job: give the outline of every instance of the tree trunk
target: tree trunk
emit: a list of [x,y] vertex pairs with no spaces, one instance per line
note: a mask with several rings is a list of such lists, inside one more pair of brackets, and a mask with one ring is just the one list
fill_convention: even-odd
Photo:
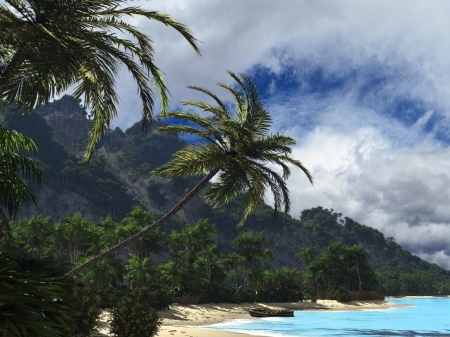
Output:
[[144,236],[150,232],[155,230],[162,225],[162,224],[173,216],[186,204],[210,181],[219,170],[218,169],[209,173],[176,205],[167,213],[162,217],[151,225],[116,245],[112,247],[106,251],[94,257],[85,263],[75,268],[63,276],[72,277],[96,263],[104,259],[110,255],[117,253],[123,248],[134,242],[140,238]]
[[359,260],[355,259],[355,264],[358,277],[359,292],[363,291],[362,290],[362,285],[359,269],[358,265],[358,261]]

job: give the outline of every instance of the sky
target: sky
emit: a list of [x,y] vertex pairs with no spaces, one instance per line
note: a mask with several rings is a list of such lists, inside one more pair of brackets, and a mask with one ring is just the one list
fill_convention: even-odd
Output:
[[[136,18],[132,22],[153,38],[156,53],[155,62],[164,72],[174,109],[181,101],[207,98],[185,87],[191,84],[208,88],[226,100],[231,99],[215,82],[233,83],[225,70],[246,73],[257,84],[266,107],[273,117],[273,131],[292,136],[297,142],[292,154],[311,171],[315,179],[315,185],[311,186],[302,172],[294,171],[288,181],[292,203],[291,215],[297,219],[303,209],[319,206],[332,209],[361,223],[378,229],[387,237],[394,237],[397,243],[424,259],[450,269],[450,38],[450,1],[375,1],[229,0],[152,0],[132,3],[146,8],[167,13],[189,27],[201,42],[202,56],[198,57],[187,42],[175,31],[159,23]],[[125,129],[139,120],[141,109],[131,77],[123,69],[117,89],[121,98],[116,125]]]

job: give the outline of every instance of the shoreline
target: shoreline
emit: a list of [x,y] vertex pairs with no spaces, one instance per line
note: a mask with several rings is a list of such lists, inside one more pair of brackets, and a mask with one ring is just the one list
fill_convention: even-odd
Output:
[[[332,300],[317,300],[316,304],[309,301],[289,303],[249,303],[233,304],[227,303],[192,305],[182,305],[176,304],[170,305],[168,310],[160,311],[159,315],[164,320],[157,337],[233,337],[258,336],[248,334],[209,329],[208,327],[214,324],[240,319],[259,319],[249,316],[248,312],[248,308],[253,307],[264,307],[276,309],[307,310],[353,311],[374,310],[383,310],[398,307],[409,306],[406,304],[399,304],[387,302],[383,300],[361,301],[354,301],[347,303],[342,303]],[[108,337],[108,326],[106,322],[109,314],[106,310],[101,317],[100,328],[100,332],[94,335],[96,337]]]

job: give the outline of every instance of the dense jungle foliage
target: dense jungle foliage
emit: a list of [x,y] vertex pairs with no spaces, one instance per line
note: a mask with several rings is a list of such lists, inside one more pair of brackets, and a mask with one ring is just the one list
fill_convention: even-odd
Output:
[[[425,262],[403,250],[390,239],[384,240],[386,245],[391,245],[393,258],[380,268],[375,269],[368,260],[368,253],[362,245],[342,242],[336,240],[323,247],[311,246],[300,251],[291,258],[302,262],[305,268],[301,270],[284,266],[277,268],[271,266],[274,256],[266,232],[242,230],[232,239],[229,245],[218,246],[224,235],[210,220],[201,219],[195,224],[186,225],[180,222],[172,222],[165,228],[153,232],[129,247],[120,254],[101,262],[79,275],[75,280],[81,284],[105,291],[124,291],[144,288],[151,291],[165,305],[171,301],[192,303],[230,301],[294,301],[313,296],[326,297],[338,288],[348,292],[361,292],[375,290],[385,295],[450,293],[449,271]],[[143,228],[156,219],[155,215],[136,205],[121,221],[116,222],[109,216],[93,222],[76,213],[70,213],[58,222],[39,216],[18,220],[13,227],[14,246],[4,246],[17,257],[32,259],[50,257],[66,264],[75,266]],[[318,215],[331,214],[329,210],[318,208],[304,211],[302,215],[314,214]],[[361,225],[351,222],[353,228]]]

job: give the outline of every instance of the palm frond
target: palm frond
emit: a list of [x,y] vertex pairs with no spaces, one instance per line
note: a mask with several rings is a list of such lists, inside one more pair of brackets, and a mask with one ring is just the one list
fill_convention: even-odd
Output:
[[[187,27],[165,14],[136,7],[123,7],[125,0],[6,0],[0,7],[0,94],[4,99],[0,109],[13,105],[17,108],[23,107],[25,114],[65,91],[76,84],[75,97],[84,99],[94,118],[91,126],[90,139],[84,159],[86,161],[90,159],[100,138],[111,123],[117,112],[113,105],[117,105],[118,99],[115,89],[115,85],[120,65],[125,65],[132,75],[137,87],[142,106],[143,128],[145,130],[152,119],[154,107],[153,87],[158,92],[162,111],[168,110],[169,102],[169,93],[164,81],[161,70],[154,64],[154,51],[152,39],[135,26],[125,22],[123,18],[136,16],[159,22],[175,30],[185,38],[197,54],[201,54],[198,41]],[[131,40],[119,38],[118,33],[131,35]]]
[[[263,203],[265,193],[268,188],[272,194],[274,202],[274,220],[282,209],[287,214],[291,205],[286,180],[290,175],[292,166],[301,169],[313,185],[313,179],[310,173],[301,162],[291,157],[292,147],[296,143],[294,139],[280,134],[269,134],[271,123],[271,116],[264,107],[256,87],[247,75],[234,73],[229,71],[228,73],[237,83],[236,87],[223,83],[217,84],[229,91],[234,96],[236,112],[235,116],[231,116],[223,102],[209,90],[192,86],[190,88],[204,93],[213,98],[217,106],[199,101],[191,101],[181,102],[186,106],[194,106],[214,116],[208,119],[197,114],[178,111],[165,113],[163,117],[178,118],[195,124],[195,126],[168,126],[160,128],[160,132],[176,132],[193,134],[208,140],[209,144],[192,144],[176,153],[171,161],[153,172],[157,174],[162,173],[172,176],[177,175],[188,175],[205,174],[209,171],[220,170],[217,180],[211,184],[204,197],[205,201],[216,207],[223,205],[243,195],[244,214],[239,226],[243,225],[249,215],[253,212]],[[281,175],[269,165],[280,167],[282,171]]]
[[18,211],[20,205],[28,205],[36,202],[33,192],[28,185],[23,179],[30,180],[40,183],[42,179],[42,172],[34,160],[23,155],[22,151],[31,152],[36,151],[36,145],[30,138],[13,130],[9,130],[0,126],[0,228],[0,234],[6,235],[10,239],[10,229],[8,220],[8,216],[14,218]]

